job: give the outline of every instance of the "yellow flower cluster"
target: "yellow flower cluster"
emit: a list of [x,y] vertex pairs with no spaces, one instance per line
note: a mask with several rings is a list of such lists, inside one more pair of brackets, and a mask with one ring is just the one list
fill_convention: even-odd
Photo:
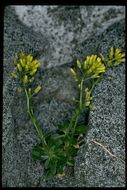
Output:
[[[83,73],[84,77],[97,78],[99,78],[101,73],[104,73],[106,70],[106,68],[104,64],[102,63],[102,59],[96,55],[90,55],[92,56],[87,56],[85,61],[84,61],[82,66],[80,62],[78,59],[76,63],[78,68],[79,68],[82,73]],[[72,68],[70,68],[71,73],[73,74],[74,80],[78,82],[79,80],[78,73]]]
[[[21,87],[28,87],[30,83],[31,84],[34,80],[34,76],[36,73],[38,69],[38,68],[40,65],[39,61],[35,59],[33,59],[33,56],[29,55],[31,54],[26,55],[22,52],[19,57],[19,59],[17,55],[15,61],[15,62],[17,69],[17,71],[12,73],[12,75],[15,79],[19,79],[21,83]],[[36,94],[40,91],[41,87],[39,84],[35,89],[34,92],[34,94]],[[31,94],[31,88],[29,88],[29,94]],[[22,89],[18,90],[21,91],[21,90]]]
[[83,68],[86,76],[90,76],[92,78],[99,78],[101,73],[104,73],[106,70],[105,66],[102,62],[101,58],[99,57],[96,56],[98,55],[90,55],[92,56],[87,56],[87,57],[83,64]]
[[106,61],[107,66],[111,66],[111,64],[114,64],[115,66],[120,64],[121,62],[125,62],[125,53],[123,53],[122,54],[121,49],[117,48],[115,49],[112,47],[111,47],[109,52],[109,56],[107,60]]
[[36,73],[38,68],[40,65],[39,61],[35,59],[34,61],[33,57],[33,55],[32,57],[29,53],[29,55],[24,55],[26,54],[22,53],[21,52],[20,57],[17,61],[17,66],[16,64],[18,72],[19,73],[12,73],[13,77],[15,78],[19,78],[20,75],[22,80],[22,81],[24,85],[28,83],[32,83],[34,81],[34,77],[33,77],[35,73]]
[[18,64],[17,65],[19,72],[22,72],[22,70],[25,75],[24,76],[24,83],[27,83],[28,81],[28,76],[30,80],[29,82],[33,82],[33,77],[30,76],[32,76],[36,73],[39,66],[40,66],[40,62],[39,64],[38,60],[33,60],[33,56],[30,55],[30,54],[26,56],[24,53],[21,53],[20,59]]

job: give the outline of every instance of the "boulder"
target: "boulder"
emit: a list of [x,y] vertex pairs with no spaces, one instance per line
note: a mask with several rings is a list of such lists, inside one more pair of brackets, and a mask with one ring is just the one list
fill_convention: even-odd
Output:
[[125,11],[125,6],[13,6],[18,17],[22,22],[32,30],[39,32],[46,37],[47,42],[46,46],[42,43],[42,50],[40,50],[40,60],[49,68],[57,65],[61,65],[68,62],[70,62],[76,57],[75,50],[80,50],[81,43],[86,39],[91,36],[97,33],[102,32],[111,25],[124,17]]

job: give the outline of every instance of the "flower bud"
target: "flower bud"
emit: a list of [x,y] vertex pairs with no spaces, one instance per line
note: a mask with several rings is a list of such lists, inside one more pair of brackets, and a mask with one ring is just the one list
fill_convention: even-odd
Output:
[[20,64],[17,64],[17,67],[20,72],[22,71],[22,68]]
[[29,75],[34,75],[36,73],[37,69],[35,69],[29,73],[31,74]]
[[25,84],[28,82],[28,77],[29,76],[25,75],[23,81],[24,85]]
[[77,60],[77,65],[80,70],[81,68],[81,64],[79,60]]
[[16,79],[18,79],[18,75],[15,73],[11,73],[12,77]]
[[36,89],[34,91],[35,95],[36,94],[40,91],[42,87],[39,85],[38,85]]

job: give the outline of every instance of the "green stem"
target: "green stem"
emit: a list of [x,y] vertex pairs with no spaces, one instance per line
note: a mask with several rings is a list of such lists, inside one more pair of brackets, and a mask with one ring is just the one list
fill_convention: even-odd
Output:
[[99,78],[98,77],[94,83],[94,80],[91,88],[91,94],[94,89],[96,85],[100,80],[103,75],[102,73],[101,76]]
[[81,111],[82,109],[82,102],[83,90],[83,84],[84,78],[81,79],[80,88],[80,98],[79,107]]
[[76,112],[76,116],[75,120],[72,131],[72,137],[74,135],[75,129],[77,125],[78,120],[80,113],[81,110],[78,109]]
[[[83,87],[84,79],[85,75],[81,78],[80,87],[80,94],[79,107],[76,112],[75,115],[73,128],[72,132],[72,136],[74,134],[76,126],[77,126],[78,119],[83,108]],[[92,78],[90,77],[88,78],[86,78],[85,81],[86,81]]]
[[45,137],[44,137],[42,129],[39,127],[37,120],[34,114],[33,113],[33,109],[31,107],[30,102],[30,98],[28,94],[26,87],[25,90],[27,101],[27,111],[29,115],[34,126],[38,136],[40,139],[43,145],[46,145]]
[[[80,94],[79,103],[79,107],[74,114],[71,119],[69,126],[70,130],[72,130],[72,137],[74,135],[75,129],[77,125],[78,119],[83,108],[83,89],[84,77],[85,77],[84,75],[81,79],[80,86]],[[90,77],[88,78],[86,78],[85,81],[89,80],[90,79],[92,78]],[[92,88],[94,87],[93,85]]]
[[74,123],[72,131],[72,137],[74,135],[75,129],[77,125],[78,119],[83,107],[83,88],[84,76],[81,80],[80,87],[80,94],[79,107],[76,111],[74,117],[75,115],[74,119]]
[[91,88],[91,94],[93,90],[94,90],[95,86],[99,80],[101,78],[97,78],[99,79],[96,79],[95,83],[94,81]]

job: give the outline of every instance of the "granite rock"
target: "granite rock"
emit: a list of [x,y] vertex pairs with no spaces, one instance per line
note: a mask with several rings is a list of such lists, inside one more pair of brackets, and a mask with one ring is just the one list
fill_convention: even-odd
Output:
[[[100,82],[97,86],[93,94],[94,98],[93,102],[96,106],[97,110],[93,112],[93,111],[90,112],[89,125],[90,129],[87,135],[87,142],[82,147],[79,152],[76,160],[75,173],[76,178],[81,182],[85,182],[85,187],[125,187],[125,65],[123,64],[116,68],[112,68],[114,69],[106,73],[113,76],[112,80],[109,80],[107,77]],[[113,154],[119,158],[114,158],[107,152],[97,143],[101,143],[106,148]],[[97,142],[93,142],[93,140]]]
[[19,18],[24,24],[30,28],[30,30],[38,31],[47,38],[47,53],[43,54],[43,50],[46,46],[42,44],[42,47],[40,59],[47,67],[51,67],[69,62],[73,60],[75,56],[74,50],[80,49],[81,43],[89,37],[98,33],[102,32],[111,25],[120,20],[124,18],[125,10],[125,6],[13,6],[14,9]]
[[[11,78],[11,73],[14,69],[14,66],[12,62],[14,58],[16,52],[20,52],[22,50],[28,53],[36,53],[39,49],[43,39],[40,34],[35,33],[28,30],[17,18],[9,6],[5,8],[4,17],[4,62],[3,67],[4,73],[3,82],[3,118],[2,151],[2,183],[3,187],[12,187],[35,186],[38,182],[40,176],[43,172],[42,166],[38,163],[33,163],[31,156],[31,148],[30,144],[38,142],[35,133],[31,129],[33,128],[21,128],[15,124],[15,119],[12,117],[14,113],[17,118],[19,109],[21,108],[19,102],[17,102],[17,106],[15,110],[11,106],[14,101],[17,97],[17,93],[16,91],[17,87],[17,83]],[[26,144],[23,142],[21,143],[22,139],[27,134],[25,133],[30,133],[25,140]],[[23,113],[22,117],[22,121],[25,121],[25,116]],[[18,130],[20,130],[21,136],[18,134]],[[23,126],[25,122],[21,124]],[[32,185],[31,183],[32,180]]]

